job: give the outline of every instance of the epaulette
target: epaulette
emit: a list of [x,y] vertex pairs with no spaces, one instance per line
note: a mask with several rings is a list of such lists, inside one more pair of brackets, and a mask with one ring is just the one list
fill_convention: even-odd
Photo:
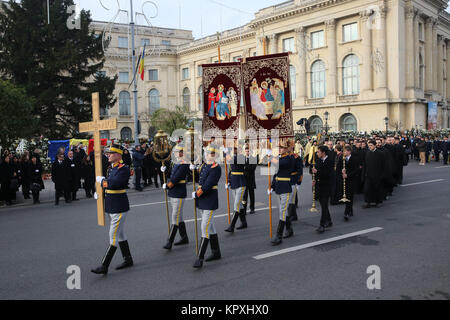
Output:
[[119,163],[118,169],[125,167],[125,164],[121,163],[120,165]]
[[211,167],[211,168],[215,168],[219,166],[219,164],[218,163],[214,163]]

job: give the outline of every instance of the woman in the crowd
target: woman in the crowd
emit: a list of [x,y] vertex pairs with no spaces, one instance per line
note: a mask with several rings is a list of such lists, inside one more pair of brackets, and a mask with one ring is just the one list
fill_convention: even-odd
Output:
[[86,154],[83,159],[81,164],[82,170],[82,177],[84,181],[83,187],[84,187],[86,193],[86,197],[88,198],[92,198],[95,192],[95,174],[94,161],[90,156]]
[[13,162],[11,159],[11,154],[7,153],[0,166],[0,182],[1,180],[0,199],[5,201],[8,206],[12,205],[12,202],[15,198],[15,194],[16,188],[15,184],[17,183],[17,174],[15,171]]
[[30,199],[30,181],[29,168],[30,164],[29,153],[28,151],[25,151],[20,160],[18,165],[17,172],[19,179],[19,181],[22,186],[22,193],[24,197],[24,199]]

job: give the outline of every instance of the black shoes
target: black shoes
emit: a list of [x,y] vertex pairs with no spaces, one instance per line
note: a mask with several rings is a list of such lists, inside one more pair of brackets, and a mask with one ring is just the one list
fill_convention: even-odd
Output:
[[282,241],[283,233],[286,222],[281,220],[279,220],[279,222],[276,235],[274,237],[271,241],[271,244],[274,245],[278,245],[282,243]]
[[102,261],[102,265],[95,269],[93,269],[90,271],[96,274],[102,274],[106,275],[108,273],[108,269],[112,259],[116,251],[117,247],[110,245]]
[[240,214],[238,212],[234,212],[230,226],[226,229],[225,228],[225,232],[228,232],[233,233],[234,231],[235,225]]
[[291,217],[287,217],[286,222],[286,229],[285,234],[283,238],[289,238],[293,236],[294,234],[291,224]]
[[119,270],[131,267],[132,265],[133,267],[133,259],[132,259],[128,243],[127,241],[122,241],[124,242],[119,242],[119,246],[121,250],[123,258],[124,258],[124,262],[116,267],[116,270]]
[[211,251],[211,255],[207,258],[204,260],[207,262],[221,259],[221,254],[218,239],[218,235],[216,234],[212,234],[210,235]]
[[241,225],[235,229],[239,230],[244,229],[248,227],[247,225],[246,218],[246,213],[245,209],[241,209],[239,213],[239,217],[241,222]]
[[296,210],[295,204],[289,204],[288,209],[288,217],[290,217],[290,220],[293,221],[298,221],[298,218]]
[[173,243],[178,229],[178,226],[176,225],[172,225],[171,231],[168,238],[166,245],[162,248],[169,250],[171,250],[172,246]]
[[332,221],[328,221],[325,225],[325,227],[324,225],[325,229],[331,228],[333,225]]
[[206,252],[207,247],[209,242],[209,239],[205,238],[202,238],[198,257],[193,266],[195,268],[200,268],[203,266],[204,256]]
[[321,225],[316,231],[321,234],[325,232],[325,227]]
[[187,244],[189,243],[189,241],[186,230],[186,227],[184,222],[180,222],[178,227],[179,229],[179,233],[181,237],[181,239],[177,242],[174,243],[174,246],[177,246]]

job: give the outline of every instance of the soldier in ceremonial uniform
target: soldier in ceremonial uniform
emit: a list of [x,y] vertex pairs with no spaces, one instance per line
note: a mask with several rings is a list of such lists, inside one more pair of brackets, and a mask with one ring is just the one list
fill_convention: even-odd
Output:
[[125,223],[129,209],[129,201],[125,190],[130,176],[130,169],[122,162],[123,149],[120,145],[113,144],[107,152],[111,168],[108,178],[99,175],[96,179],[102,186],[105,190],[105,212],[109,214],[111,220],[109,236],[110,238],[110,245],[102,262],[101,266],[90,271],[97,274],[107,274],[108,268],[117,248],[117,242],[119,245],[124,259],[123,263],[116,267],[116,271],[133,266],[133,262],[128,243],[124,230]]
[[226,188],[230,187],[232,191],[234,202],[234,211],[231,223],[229,227],[224,231],[228,232],[233,233],[238,218],[240,217],[241,225],[235,229],[239,229],[238,230],[247,228],[246,215],[246,210],[244,205],[243,198],[245,192],[246,186],[246,180],[244,175],[245,167],[245,159],[243,155],[236,152],[233,158],[228,154],[227,150],[225,150],[227,161],[230,162],[229,183]]
[[211,242],[211,248],[212,254],[205,260],[208,261],[216,260],[221,258],[220,250],[217,233],[214,225],[214,221],[213,217],[214,211],[218,209],[219,205],[218,200],[218,185],[221,175],[221,168],[219,164],[215,162],[216,156],[220,152],[215,145],[210,144],[205,151],[206,159],[206,163],[201,166],[199,170],[199,183],[197,191],[191,195],[196,199],[196,207],[202,211],[202,220],[201,229],[202,235],[199,254],[193,266],[195,268],[201,268],[203,265],[204,257],[209,242]]
[[[291,201],[288,208],[288,216],[290,219],[290,221],[297,221],[298,219],[297,213],[296,211],[298,195],[302,181],[303,177],[303,161],[301,157],[298,153],[292,152],[291,156],[293,160],[293,171],[291,174],[291,178],[292,194]],[[295,147],[291,144],[291,148]]]
[[177,145],[174,149],[175,157],[174,161],[175,163],[171,171],[171,175],[166,184],[163,185],[163,189],[168,189],[168,195],[172,209],[172,226],[170,234],[166,244],[163,248],[169,250],[171,249],[178,229],[182,239],[174,244],[176,246],[189,243],[185,223],[183,220],[183,212],[184,200],[187,194],[186,187],[186,178],[190,168],[189,164],[186,163],[183,158],[184,152],[184,145]]
[[315,175],[315,180],[312,181],[313,187],[315,184],[316,192],[316,199],[319,200],[321,207],[321,216],[320,225],[316,232],[320,233],[325,232],[325,229],[332,227],[332,223],[330,213],[328,208],[328,204],[331,192],[331,188],[333,168],[333,164],[327,154],[328,150],[327,146],[320,146],[317,152],[318,159],[315,166],[312,170]]
[[[280,142],[280,152],[279,159],[272,158],[271,162],[278,166],[278,171],[274,177],[271,186],[277,195],[279,204],[279,221],[276,234],[271,241],[272,245],[278,245],[282,243],[283,233],[285,226],[286,228],[286,234],[283,238],[287,238],[293,236],[293,231],[291,225],[291,219],[288,218],[288,206],[290,202],[292,193],[291,178],[291,174],[295,166],[293,158],[288,154],[289,147],[287,142]],[[272,194],[272,189],[268,191]]]

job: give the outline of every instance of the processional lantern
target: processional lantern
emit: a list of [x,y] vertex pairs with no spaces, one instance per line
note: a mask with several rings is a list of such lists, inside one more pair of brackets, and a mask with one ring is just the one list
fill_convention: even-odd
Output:
[[169,159],[171,150],[169,143],[168,136],[163,130],[159,130],[155,136],[154,137],[154,148],[153,153],[155,160],[157,160],[161,162],[163,162]]

